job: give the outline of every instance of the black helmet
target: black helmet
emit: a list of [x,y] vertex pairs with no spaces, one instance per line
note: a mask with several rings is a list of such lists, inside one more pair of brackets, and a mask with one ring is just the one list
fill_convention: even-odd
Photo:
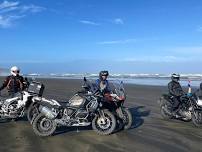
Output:
[[178,82],[180,79],[180,75],[178,74],[174,74],[176,73],[172,74],[171,78],[173,82],[174,81]]
[[107,71],[100,71],[99,75],[100,79],[102,76],[108,76],[109,74],[109,72]]

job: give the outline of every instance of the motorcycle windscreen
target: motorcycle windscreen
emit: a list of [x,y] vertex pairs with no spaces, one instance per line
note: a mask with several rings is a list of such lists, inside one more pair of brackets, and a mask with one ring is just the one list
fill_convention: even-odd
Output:
[[86,81],[86,85],[87,85],[90,92],[94,92],[98,90],[96,89],[98,89],[96,84],[95,81],[96,80],[89,79]]
[[85,102],[85,98],[82,97],[77,94],[76,94],[69,100],[70,106],[78,107],[82,106]]
[[112,92],[113,93],[115,94],[120,98],[124,100],[126,99],[126,95],[123,83],[122,81],[115,80],[111,81],[113,80],[109,81],[110,89]]

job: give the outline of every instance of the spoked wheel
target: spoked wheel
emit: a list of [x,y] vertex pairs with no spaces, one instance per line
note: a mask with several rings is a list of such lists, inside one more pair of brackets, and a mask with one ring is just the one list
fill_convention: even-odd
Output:
[[47,136],[51,136],[55,131],[56,130],[56,126],[57,126],[54,120],[51,120],[47,118],[42,114],[39,114],[34,120],[32,126],[33,124],[33,129],[35,133],[39,136],[43,136],[43,137]]
[[200,111],[195,111],[195,109],[192,113],[192,121],[196,127],[202,127],[202,112]]
[[32,103],[29,107],[27,111],[27,118],[30,123],[33,123],[33,121],[39,113],[38,109],[37,104]]
[[165,103],[161,105],[160,110],[162,117],[167,120],[172,118],[173,117],[171,113],[167,104]]
[[93,130],[95,130],[98,134],[103,135],[108,135],[112,133],[115,130],[116,126],[116,121],[115,117],[112,113],[107,110],[103,110],[103,115],[105,116],[99,116],[99,115],[94,118],[92,122],[92,126]]
[[123,110],[123,118],[124,130],[130,129],[132,125],[133,121],[132,115],[129,109],[127,108],[123,108],[122,112]]

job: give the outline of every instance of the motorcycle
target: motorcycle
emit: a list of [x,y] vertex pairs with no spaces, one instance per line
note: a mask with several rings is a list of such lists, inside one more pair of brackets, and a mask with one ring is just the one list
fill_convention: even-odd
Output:
[[[40,100],[37,99],[41,98],[44,90],[44,85],[38,82],[32,81],[29,85],[25,90],[15,94],[13,96],[9,97],[1,97],[0,100],[0,120],[15,119],[22,117],[24,117],[26,113],[26,111],[33,108],[32,105]],[[31,115],[30,115],[26,117],[30,118],[27,120],[32,120]],[[31,113],[32,112],[28,113],[31,114]]]
[[122,81],[114,80],[108,80],[109,84],[110,92],[101,94],[103,95],[101,99],[103,102],[103,106],[107,109],[108,109],[116,116],[117,122],[118,125],[117,125],[119,129],[123,129],[126,130],[131,128],[133,120],[132,115],[129,109],[125,107],[124,108],[124,104],[126,99],[126,93],[124,87],[124,85]]
[[[49,103],[45,102],[41,102],[39,107],[38,109],[40,113],[34,119],[32,124],[34,132],[39,136],[51,136],[56,130],[57,126],[65,126],[69,127],[82,126],[88,126],[92,125],[93,130],[97,132],[98,134],[103,135],[107,135],[112,134],[116,127],[116,119],[114,115],[108,110],[104,108],[103,109],[103,104],[99,99],[101,94],[97,91],[92,91],[93,87],[89,87],[83,86],[84,90],[82,91],[77,92],[68,102],[60,102],[59,101],[57,105],[52,105]],[[84,77],[84,82],[87,83],[87,81]]]
[[179,106],[176,112],[174,112],[178,114],[173,114],[171,109],[174,101],[173,100],[174,96],[173,96],[169,94],[163,94],[159,101],[160,105],[160,110],[161,114],[164,119],[173,119],[171,118],[180,119],[186,121],[192,121],[194,125],[198,127],[201,126],[202,126],[202,97],[196,95],[198,94],[196,93],[202,90],[202,86],[201,88],[196,91],[196,92],[192,93],[185,94],[185,95],[181,97],[181,101]]

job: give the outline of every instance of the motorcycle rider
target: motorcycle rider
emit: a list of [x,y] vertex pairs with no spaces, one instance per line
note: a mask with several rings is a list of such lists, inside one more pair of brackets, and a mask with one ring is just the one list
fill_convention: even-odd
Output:
[[104,93],[109,93],[110,91],[109,83],[107,79],[109,75],[109,72],[107,71],[100,71],[99,75],[99,79],[96,80],[96,84],[97,88],[98,89],[102,92],[100,93],[106,94]]
[[11,74],[10,76],[7,76],[2,85],[0,88],[0,91],[4,89],[4,88],[8,88],[7,89],[9,96],[13,97],[14,95],[20,91],[22,91],[24,88],[24,84],[25,82],[23,77],[18,74],[20,74],[20,70],[17,66],[13,66],[10,70]]
[[176,112],[177,112],[181,101],[181,97],[185,95],[185,94],[179,82],[180,80],[180,76],[179,74],[175,74],[175,73],[171,75],[171,79],[172,81],[168,83],[169,94],[173,96],[173,100],[174,102],[171,108],[171,110],[174,116],[175,114],[176,116]]

